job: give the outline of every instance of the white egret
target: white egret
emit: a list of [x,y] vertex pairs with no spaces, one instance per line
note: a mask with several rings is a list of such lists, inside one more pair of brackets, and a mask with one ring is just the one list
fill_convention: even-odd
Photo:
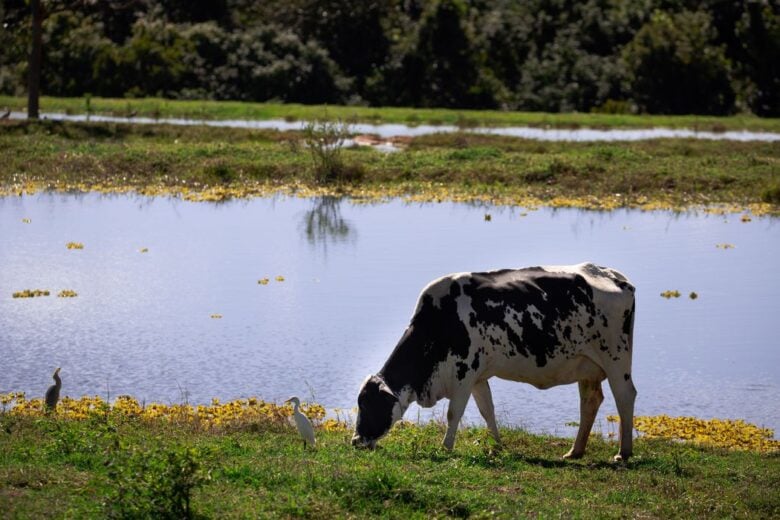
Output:
[[47,390],[45,396],[45,400],[46,408],[51,411],[55,410],[59,399],[61,387],[62,382],[59,376],[60,368],[57,368],[52,376],[56,384],[50,386]]
[[297,396],[293,396],[284,402],[289,403],[293,403],[294,408],[293,412],[293,416],[297,429],[303,440],[303,447],[305,450],[307,443],[314,447],[315,443],[314,429],[308,418],[300,411],[300,401]]

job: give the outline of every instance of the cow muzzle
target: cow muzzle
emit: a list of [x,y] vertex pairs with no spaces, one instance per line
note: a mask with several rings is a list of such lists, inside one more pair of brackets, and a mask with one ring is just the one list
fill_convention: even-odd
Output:
[[376,446],[376,440],[369,440],[362,437],[356,434],[352,438],[351,443],[353,447],[369,449],[373,450]]

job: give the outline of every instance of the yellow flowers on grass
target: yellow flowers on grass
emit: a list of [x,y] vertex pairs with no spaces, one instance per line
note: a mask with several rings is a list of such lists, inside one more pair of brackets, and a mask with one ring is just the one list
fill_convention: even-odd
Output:
[[[704,445],[737,450],[762,452],[767,453],[780,451],[780,440],[773,439],[774,433],[772,429],[759,427],[741,420],[717,419],[706,420],[693,417],[672,417],[665,415],[657,416],[640,416],[634,418],[634,429],[647,438],[661,438],[686,441]],[[618,416],[608,416],[607,421],[612,422],[618,422]]]
[[[57,416],[64,419],[81,420],[100,415],[110,414],[117,417],[134,418],[146,421],[175,422],[187,424],[201,429],[234,428],[246,427],[259,423],[285,425],[292,414],[292,407],[288,405],[280,406],[257,398],[239,399],[223,403],[216,399],[212,399],[211,405],[167,404],[155,403],[143,405],[131,396],[121,395],[111,405],[99,396],[85,396],[78,399],[63,397],[58,404],[56,410]],[[7,413],[13,416],[44,417],[45,413],[43,400],[39,398],[27,400],[23,393],[0,394],[0,413]],[[311,419],[314,425],[327,431],[346,431],[349,427],[346,423],[333,418],[325,419],[326,412],[324,407],[315,403],[303,403],[300,408]]]
[[78,296],[78,295],[75,291],[67,289],[60,291],[57,295],[58,297],[63,298],[72,298]]
[[50,296],[50,291],[46,290],[36,289],[34,290],[27,289],[22,291],[12,293],[13,298],[30,298],[46,296]]
[[85,248],[84,247],[83,243],[75,242],[68,242],[66,245],[67,249],[76,249],[80,250]]

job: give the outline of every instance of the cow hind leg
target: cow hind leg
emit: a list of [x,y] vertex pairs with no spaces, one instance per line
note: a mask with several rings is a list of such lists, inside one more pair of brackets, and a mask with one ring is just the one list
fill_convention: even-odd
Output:
[[496,421],[492,395],[488,382],[486,380],[476,384],[472,389],[472,394],[479,410],[487,425],[493,437],[498,444],[501,443],[498,429]]
[[613,458],[617,462],[626,460],[632,455],[633,445],[633,423],[635,398],[637,393],[629,373],[621,374],[613,373],[608,375],[608,379],[616,404],[620,420],[619,435],[619,453]]
[[604,398],[600,381],[587,381],[579,381],[580,407],[580,419],[578,432],[573,447],[562,457],[566,459],[570,458],[575,459],[582,457],[585,452],[588,439],[599,408]]

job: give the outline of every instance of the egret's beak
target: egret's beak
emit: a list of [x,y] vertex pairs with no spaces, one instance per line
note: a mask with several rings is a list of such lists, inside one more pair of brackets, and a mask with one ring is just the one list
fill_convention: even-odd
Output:
[[57,367],[59,368],[55,368],[57,369],[55,370],[53,375],[58,375],[61,369],[61,367]]

